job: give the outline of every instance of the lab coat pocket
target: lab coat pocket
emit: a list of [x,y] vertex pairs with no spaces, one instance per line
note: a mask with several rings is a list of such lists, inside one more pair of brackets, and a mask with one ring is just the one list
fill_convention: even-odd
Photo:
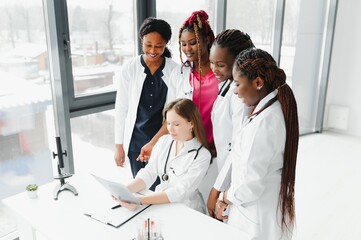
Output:
[[257,236],[259,236],[259,230],[258,209],[258,205],[255,203],[249,205],[245,207],[244,206],[240,206],[230,205],[229,214],[229,216],[227,224],[234,226],[245,232],[249,234],[257,239]]
[[188,169],[188,167],[184,166],[173,166],[175,167],[170,167],[170,168],[172,175],[173,175],[177,178],[182,176],[187,173]]
[[254,203],[250,203],[246,205],[238,206],[237,207],[241,214],[247,219],[251,222],[255,224],[258,224],[258,205],[255,201]]

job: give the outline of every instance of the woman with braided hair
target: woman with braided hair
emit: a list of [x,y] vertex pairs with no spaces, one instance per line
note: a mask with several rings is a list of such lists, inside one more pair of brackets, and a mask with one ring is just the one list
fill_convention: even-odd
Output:
[[[211,190],[209,194],[207,206],[209,215],[215,217],[214,212],[217,199],[221,191],[223,191],[228,187],[223,185],[218,181],[214,182],[219,172],[219,178],[222,179],[226,173],[230,178],[230,169],[231,167],[230,160],[225,164],[227,158],[231,150],[231,145],[233,133],[233,125],[237,125],[241,120],[244,108],[244,105],[234,92],[235,84],[233,80],[232,71],[233,66],[236,56],[242,51],[249,48],[255,47],[249,35],[237,29],[227,29],[218,34],[215,39],[211,48],[210,55],[210,60],[211,68],[219,82],[218,93],[217,99],[215,100],[211,114],[211,118],[213,126],[213,133],[217,156],[214,160],[214,166],[211,167],[210,172],[213,171],[215,176],[208,182]],[[222,169],[224,165],[226,166]]]
[[[212,128],[211,115],[212,106],[217,96],[218,90],[218,82],[213,73],[210,67],[209,56],[210,49],[214,40],[214,34],[208,22],[208,14],[203,10],[192,12],[191,16],[186,19],[179,31],[179,49],[182,65],[172,71],[171,80],[172,87],[169,88],[173,91],[173,98],[187,98],[193,100],[200,112],[204,126],[206,131],[207,137],[212,149],[212,155],[216,156],[214,145]],[[182,56],[182,51],[187,59],[184,63]]]
[[[253,235],[253,239],[265,239],[269,240],[292,239],[292,232],[295,222],[294,192],[296,163],[299,137],[299,131],[297,105],[291,88],[287,85],[285,72],[277,66],[272,56],[265,51],[258,49],[249,49],[242,52],[237,56],[232,73],[236,85],[235,92],[247,106],[251,107],[248,117],[242,122],[242,127],[237,129],[234,142],[230,156],[232,163],[230,186],[227,191],[221,193],[216,208],[216,218],[221,219],[228,219],[226,223]],[[228,208],[228,216],[223,216],[225,208]]]

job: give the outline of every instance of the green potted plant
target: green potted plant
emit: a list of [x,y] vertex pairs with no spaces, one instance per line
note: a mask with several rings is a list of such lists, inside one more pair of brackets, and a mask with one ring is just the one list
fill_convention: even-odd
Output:
[[30,184],[26,186],[27,193],[30,199],[31,198],[36,198],[37,196],[37,192],[38,186],[35,184]]

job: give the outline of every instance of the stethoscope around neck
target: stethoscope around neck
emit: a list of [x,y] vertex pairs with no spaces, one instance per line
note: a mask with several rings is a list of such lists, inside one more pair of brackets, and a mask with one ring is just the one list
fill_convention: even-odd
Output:
[[[174,142],[174,140],[172,140],[172,141],[169,148],[167,155],[166,161],[164,167],[164,172],[162,176],[161,177],[162,180],[164,181],[168,181],[169,177],[169,176],[166,172],[166,170],[170,154],[172,146]],[[192,149],[187,152],[189,153],[195,151],[196,151],[196,155],[195,155],[193,160],[195,160],[197,157],[199,153],[199,150],[204,146],[202,145],[197,149]],[[174,173],[174,170],[173,171]]]

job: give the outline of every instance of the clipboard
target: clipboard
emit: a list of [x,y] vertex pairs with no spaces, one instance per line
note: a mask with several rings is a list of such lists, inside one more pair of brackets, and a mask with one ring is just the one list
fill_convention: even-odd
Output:
[[93,174],[91,174],[97,181],[113,195],[117,197],[120,200],[125,202],[132,203],[139,205],[141,205],[141,203],[137,197],[131,193],[127,187],[123,184],[115,182],[110,181],[106,179],[100,177]]
[[142,206],[137,209],[136,211],[132,211],[125,208],[119,208],[114,210],[110,209],[108,209],[105,211],[99,212],[101,211],[92,211],[88,210],[84,212],[84,215],[89,217],[100,222],[111,226],[117,228],[121,227],[139,214],[149,208],[152,205],[145,205],[147,206]]

